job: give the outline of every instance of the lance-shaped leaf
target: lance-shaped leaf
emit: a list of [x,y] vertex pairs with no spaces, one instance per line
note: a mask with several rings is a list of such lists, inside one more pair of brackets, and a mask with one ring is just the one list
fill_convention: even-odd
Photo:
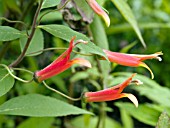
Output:
[[87,111],[71,105],[62,101],[50,97],[37,94],[28,94],[28,95],[16,97],[12,99],[11,99],[0,106],[0,114],[11,115],[20,115],[24,116],[41,117],[54,117],[71,115],[86,114],[91,114],[91,113]]
[[128,4],[127,4],[125,0],[112,0],[112,1],[118,9],[122,15],[129,23],[133,28],[137,35],[144,47],[146,47],[146,45],[140,31],[135,17],[134,16],[132,11]]
[[89,38],[85,35],[81,33],[75,31],[66,26],[62,25],[56,25],[52,24],[50,25],[43,25],[37,26],[42,29],[43,29],[49,33],[56,37],[58,37],[69,42],[72,37],[75,36],[76,36],[76,40],[80,40],[81,39],[85,41],[89,41],[88,42],[87,44],[83,44],[81,43],[76,46],[79,47],[79,48],[87,53],[90,53],[99,55],[105,57],[107,60],[107,57],[100,47],[96,46],[95,44],[91,42]]

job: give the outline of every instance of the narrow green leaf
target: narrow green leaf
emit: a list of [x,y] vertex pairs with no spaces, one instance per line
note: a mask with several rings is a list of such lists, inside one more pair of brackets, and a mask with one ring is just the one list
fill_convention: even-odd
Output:
[[[93,20],[93,22],[90,26],[91,30],[93,35],[94,41],[98,46],[104,49],[109,49],[109,47],[107,37],[104,26],[103,25],[100,19],[96,14]],[[97,32],[96,30],[97,27]]]
[[37,94],[28,94],[28,95],[16,97],[16,98],[11,99],[0,106],[0,114],[11,115],[20,115],[24,116],[41,117],[54,117],[71,115],[86,114],[91,114],[91,113],[87,111],[71,105],[57,99],[41,95]]
[[57,6],[60,2],[60,0],[44,0],[43,5],[42,3],[42,8],[41,9],[52,7]]
[[24,36],[24,34],[23,34],[18,30],[8,26],[0,26],[0,41],[9,41],[17,39],[21,37],[22,36]]
[[[106,35],[111,35],[117,33],[127,32],[128,30],[128,32],[132,30],[133,30],[132,26],[128,25],[130,24],[124,23],[122,24],[111,26],[108,28],[107,29],[106,33],[108,34]],[[161,28],[165,28],[169,29],[170,27],[170,23],[166,23],[152,22],[149,22],[145,23],[139,23],[138,25],[140,29],[154,29]]]
[[53,122],[54,122],[54,117],[33,117],[31,118],[30,118],[21,123],[17,128],[50,128],[51,127]]
[[8,92],[13,86],[14,84],[14,78],[10,76],[8,72],[4,69],[0,68],[0,96],[2,96]]
[[137,108],[131,103],[123,103],[117,102],[115,105],[122,109],[123,109],[136,119],[139,120],[139,121],[152,126],[155,126],[159,117],[160,112],[159,112],[148,105],[142,104],[144,105],[139,105],[139,107]]
[[121,118],[123,125],[124,128],[134,128],[133,121],[133,120],[130,116],[124,109],[120,109]]
[[129,6],[126,2],[125,0],[112,0],[112,1],[118,9],[122,15],[129,23],[133,28],[137,35],[144,47],[146,47],[146,45],[141,34],[140,30],[139,30],[137,22],[130,7]]
[[107,58],[105,54],[101,48],[97,46],[93,43],[90,40],[86,35],[80,33],[73,30],[66,26],[62,25],[40,25],[42,26],[38,26],[38,27],[43,29],[49,33],[56,37],[58,37],[69,42],[73,36],[76,36],[76,40],[83,39],[81,40],[88,41],[88,43],[87,44],[83,44],[81,43],[77,45],[78,47],[87,53],[90,53],[99,55],[104,57]]
[[170,119],[166,112],[162,112],[162,113],[159,118],[156,128],[170,128]]
[[[29,46],[27,50],[26,54],[32,53],[40,50],[43,50],[44,46],[44,39],[43,34],[40,29],[36,29],[35,33]],[[21,51],[23,51],[25,45],[27,40],[27,38],[23,37],[24,38],[20,38],[20,41]],[[38,53],[37,53],[29,55],[30,56],[34,56],[42,53],[40,52]]]

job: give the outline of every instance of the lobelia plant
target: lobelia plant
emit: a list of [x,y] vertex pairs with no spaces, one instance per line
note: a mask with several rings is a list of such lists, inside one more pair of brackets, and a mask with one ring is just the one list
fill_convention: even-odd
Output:
[[[156,59],[161,61],[162,52],[157,52],[149,55],[141,54],[130,54],[110,51],[106,49],[109,45],[103,24],[98,17],[95,20],[94,14],[96,14],[103,19],[108,28],[112,22],[106,11],[100,6],[96,0],[84,0],[80,1],[74,0],[50,0],[40,0],[36,1],[32,0],[30,2],[24,1],[14,1],[15,4],[9,5],[13,2],[9,1],[6,4],[0,1],[0,10],[3,15],[0,19],[4,22],[0,22],[0,42],[5,42],[1,44],[0,53],[1,68],[0,69],[0,95],[5,97],[2,101],[10,98],[10,100],[4,102],[0,107],[0,114],[9,115],[16,115],[15,120],[18,121],[17,116],[42,117],[52,117],[52,119],[60,122],[59,127],[67,127],[72,125],[76,119],[74,116],[63,120],[60,116],[64,116],[84,114],[92,114],[92,112],[97,115],[98,121],[94,123],[96,128],[105,128],[105,120],[109,117],[106,112],[108,108],[113,109],[106,101],[112,101],[126,97],[131,100],[136,107],[140,106],[140,101],[132,93],[136,93],[130,89],[125,92],[125,88],[131,84],[146,86],[141,80],[136,78],[136,73],[131,73],[133,74],[126,79],[124,76],[122,81],[117,81],[120,84],[110,87],[110,80],[116,83],[115,79],[120,77],[113,77],[113,71],[107,62],[111,62],[130,67],[136,67],[141,66],[146,68],[150,71],[152,80],[155,77],[151,70],[143,61],[150,59]],[[111,0],[125,18],[132,26],[143,45],[144,42],[140,32],[136,21],[130,8],[126,2],[121,0]],[[51,59],[56,52],[48,52],[52,50],[64,50],[64,51],[50,64],[40,70],[38,70],[41,64],[45,65],[47,59]],[[55,123],[49,119],[41,122],[43,127],[47,120],[49,121],[51,126],[55,127]],[[54,93],[56,93],[72,101],[72,102],[65,100],[60,97],[54,98]],[[43,85],[44,92],[38,91],[40,86],[33,86],[41,83]],[[65,42],[69,42],[69,48],[58,47],[58,45],[65,46]],[[24,87],[24,91],[18,86],[21,82],[25,83]],[[14,122],[12,127],[24,127],[15,125],[19,124]],[[21,53],[15,50],[19,48],[21,46]],[[32,93],[24,96],[20,96],[28,92]],[[33,88],[31,89],[27,89],[26,84]],[[32,11],[36,10],[35,14],[32,17]],[[65,72],[68,68],[72,68],[71,71]],[[75,105],[73,101],[81,101],[83,103],[77,102]],[[83,116],[88,120],[90,120],[91,116],[87,117]],[[95,32],[90,28],[95,26]],[[6,12],[6,8],[11,8],[10,10]],[[34,122],[37,122],[37,119],[33,118]],[[19,118],[19,123],[26,119],[21,120]],[[81,96],[78,98],[73,98],[79,95]],[[12,88],[15,84],[17,88]],[[85,9],[90,7],[92,10]],[[42,93],[40,94],[31,94],[33,93]],[[106,39],[101,38],[103,35]],[[29,21],[33,21],[30,25]],[[20,42],[20,46],[16,44]],[[47,55],[43,53],[47,51]],[[71,53],[75,53],[72,57]],[[66,75],[62,75],[63,71]],[[95,112],[96,108],[99,112]],[[37,127],[33,123],[33,127]],[[6,6],[2,9],[1,6]],[[48,79],[49,85],[46,82]],[[8,59],[10,55],[12,58]],[[99,104],[94,102],[101,102]],[[67,123],[71,125],[66,126]],[[137,94],[139,98],[141,96]]]

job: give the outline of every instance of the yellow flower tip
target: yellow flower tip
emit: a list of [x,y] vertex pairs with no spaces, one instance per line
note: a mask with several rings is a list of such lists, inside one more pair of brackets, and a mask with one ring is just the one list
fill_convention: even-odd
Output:
[[90,68],[92,67],[90,62],[89,61],[82,58],[76,58],[70,61],[71,65],[74,64],[79,64],[87,67]]
[[125,96],[126,97],[130,99],[137,108],[138,106],[138,101],[136,97],[132,94],[123,93]]
[[144,67],[149,70],[150,74],[151,74],[151,78],[154,79],[154,75],[152,71],[145,63],[142,62],[138,65]]
[[111,26],[110,25],[110,19],[106,12],[105,13],[101,15],[104,20],[107,27]]

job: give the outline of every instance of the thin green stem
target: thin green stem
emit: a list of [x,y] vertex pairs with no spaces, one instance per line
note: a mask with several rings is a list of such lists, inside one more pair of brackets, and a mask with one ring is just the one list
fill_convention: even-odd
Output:
[[54,89],[55,88],[51,88],[51,87],[47,85],[45,81],[41,82],[45,85],[45,87],[54,92],[70,100],[74,101],[78,101],[82,99],[82,96],[81,96],[78,98],[74,98],[70,97],[63,93],[59,91]]
[[39,25],[43,17],[48,14],[52,12],[61,10],[62,9],[66,6],[69,1],[70,1],[72,0],[67,0],[64,4],[64,5],[57,9],[51,10],[45,13],[39,18],[38,25]]
[[25,26],[25,28],[29,28],[28,27],[24,22],[16,20],[10,20],[4,17],[0,17],[0,20],[4,20],[10,23],[17,23],[21,24]]
[[29,73],[33,75],[34,73],[26,69],[18,68],[13,68],[11,69],[16,70],[23,71]]
[[[42,52],[46,51],[57,50],[67,50],[69,48],[48,48],[34,52],[26,54],[26,55],[30,55]],[[78,52],[74,50],[73,51],[74,53],[79,54],[85,56],[93,56],[93,54],[86,54]]]
[[7,66],[3,64],[0,64],[0,66],[4,67],[12,77],[24,83],[29,83],[33,81],[33,77],[32,79],[28,81],[29,80],[24,80],[18,77],[13,74],[11,69]]
[[22,52],[18,58],[12,63],[8,66],[13,67],[14,67],[18,65],[23,59],[30,44],[35,32],[36,28],[36,23],[39,13],[40,12],[43,1],[44,0],[41,0],[36,12],[34,17],[32,25],[32,29],[30,30],[32,30],[28,38],[25,46]]

